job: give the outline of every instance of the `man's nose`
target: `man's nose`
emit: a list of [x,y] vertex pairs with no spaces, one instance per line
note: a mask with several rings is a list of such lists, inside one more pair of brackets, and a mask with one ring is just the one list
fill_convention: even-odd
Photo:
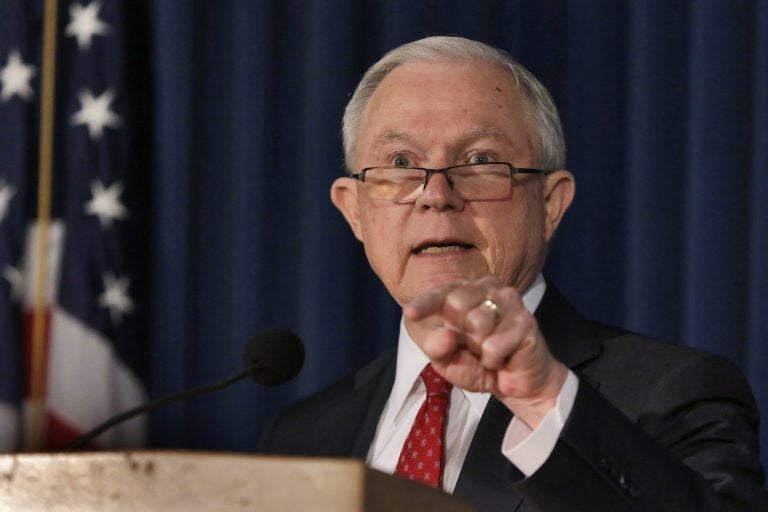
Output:
[[435,209],[440,211],[448,209],[462,209],[464,205],[463,201],[456,190],[452,185],[449,178],[445,173],[439,172],[431,175],[427,181],[426,186],[417,200],[416,204],[421,207],[427,209]]

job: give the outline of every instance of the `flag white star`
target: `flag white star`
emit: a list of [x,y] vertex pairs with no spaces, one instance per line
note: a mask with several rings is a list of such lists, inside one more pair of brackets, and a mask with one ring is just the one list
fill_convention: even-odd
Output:
[[0,182],[0,225],[6,217],[8,210],[8,208],[11,198],[15,195],[16,191],[15,187],[7,183],[5,179],[1,179]]
[[107,188],[98,180],[93,180],[90,185],[92,195],[92,199],[87,202],[84,207],[85,214],[96,215],[102,228],[110,228],[114,219],[125,219],[128,215],[128,210],[120,200],[120,195],[123,190],[123,186],[121,182],[117,181]]
[[81,51],[90,49],[93,35],[104,35],[108,33],[110,29],[109,25],[98,18],[99,11],[101,7],[101,2],[95,1],[86,6],[74,1],[69,7],[70,21],[65,30],[66,36],[73,36],[77,38],[78,47]]
[[25,64],[22,60],[18,50],[15,49],[9,53],[6,65],[0,71],[0,80],[2,83],[2,89],[0,92],[0,98],[4,101],[9,101],[15,94],[24,100],[31,100],[34,94],[29,82],[36,74],[36,70],[35,66]]
[[10,283],[11,287],[10,296],[12,300],[18,302],[22,300],[24,287],[23,276],[21,271],[7,264],[3,271],[3,277]]
[[130,313],[134,310],[135,306],[127,292],[131,282],[130,278],[124,277],[117,278],[112,273],[105,273],[103,277],[105,291],[98,297],[98,305],[109,309],[111,319],[113,323],[120,323],[124,314]]
[[113,100],[115,95],[113,90],[109,89],[99,96],[95,98],[89,89],[82,89],[78,96],[82,108],[71,117],[71,125],[76,126],[76,125],[87,124],[89,133],[92,140],[100,140],[105,126],[114,127],[118,126],[122,119],[114,112],[110,110],[110,105]]

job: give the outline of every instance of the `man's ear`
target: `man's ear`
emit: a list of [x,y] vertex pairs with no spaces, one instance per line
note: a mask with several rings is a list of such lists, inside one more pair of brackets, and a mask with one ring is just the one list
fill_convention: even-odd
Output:
[[572,174],[565,170],[559,170],[547,174],[544,189],[544,195],[546,214],[546,239],[548,243],[551,240],[561,221],[565,213],[573,201],[575,194],[575,180]]
[[360,219],[359,197],[357,184],[356,180],[344,177],[335,179],[332,185],[331,190],[331,201],[343,215],[350,226],[355,236],[358,240],[362,241],[362,233]]

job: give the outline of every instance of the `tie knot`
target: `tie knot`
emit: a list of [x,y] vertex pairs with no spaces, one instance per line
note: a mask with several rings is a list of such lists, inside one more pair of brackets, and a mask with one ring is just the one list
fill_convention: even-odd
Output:
[[431,364],[428,364],[424,369],[421,374],[422,379],[425,384],[427,391],[427,397],[439,396],[447,399],[453,386],[435,371]]

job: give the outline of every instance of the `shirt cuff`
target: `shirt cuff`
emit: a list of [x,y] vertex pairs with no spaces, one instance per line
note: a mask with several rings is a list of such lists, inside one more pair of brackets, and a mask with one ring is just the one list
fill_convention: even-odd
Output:
[[502,444],[501,453],[527,477],[531,475],[543,465],[553,450],[565,423],[572,410],[578,388],[579,381],[575,374],[570,369],[558,396],[555,405],[546,415],[534,431],[523,422],[514,416],[507,429]]

